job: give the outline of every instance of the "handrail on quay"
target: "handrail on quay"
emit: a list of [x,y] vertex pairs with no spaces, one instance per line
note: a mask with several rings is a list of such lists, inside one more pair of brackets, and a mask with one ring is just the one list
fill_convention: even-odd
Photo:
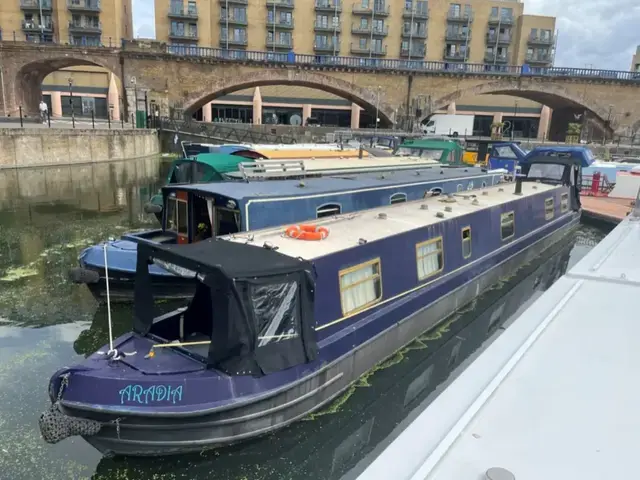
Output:
[[[601,69],[533,66],[528,64],[520,65],[503,65],[480,63],[433,61],[405,58],[397,59],[339,56],[333,55],[301,54],[293,52],[253,51],[183,45],[170,45],[158,42],[151,48],[139,49],[140,40],[121,40],[119,51],[125,52],[134,51],[138,54],[146,53],[152,55],[159,53],[182,58],[207,59],[218,61],[283,65],[294,65],[327,68],[345,68],[378,71],[418,73],[440,73],[458,75],[480,75],[506,77],[538,77],[598,79],[604,81],[622,81],[640,84],[640,72]],[[0,44],[15,44],[32,45],[40,49],[51,47],[75,48],[81,50],[92,50],[109,49],[112,54],[116,45],[109,36],[108,44],[88,45],[55,44],[51,38],[38,43],[18,41],[15,31],[13,35],[0,35]]]

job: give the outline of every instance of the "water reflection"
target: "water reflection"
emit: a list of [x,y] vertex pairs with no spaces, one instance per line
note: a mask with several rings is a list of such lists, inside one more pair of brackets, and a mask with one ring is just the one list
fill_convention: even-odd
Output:
[[[143,205],[163,182],[169,163],[158,158],[126,163],[27,170],[0,171],[0,408],[0,478],[14,480],[53,479],[211,479],[337,479],[360,470],[420,411],[492,335],[496,334],[514,312],[535,298],[563,272],[567,264],[584,255],[603,234],[594,228],[582,227],[577,242],[543,263],[529,266],[476,300],[472,305],[378,366],[328,408],[269,437],[199,455],[159,459],[106,459],[81,439],[69,439],[52,446],[41,441],[36,419],[47,404],[46,387],[50,375],[59,367],[75,363],[107,342],[106,309],[98,306],[86,288],[67,282],[67,268],[76,264],[78,253],[83,247],[129,230],[156,225],[155,217],[143,213]],[[128,331],[131,325],[130,306],[114,305],[112,310],[116,335]]]

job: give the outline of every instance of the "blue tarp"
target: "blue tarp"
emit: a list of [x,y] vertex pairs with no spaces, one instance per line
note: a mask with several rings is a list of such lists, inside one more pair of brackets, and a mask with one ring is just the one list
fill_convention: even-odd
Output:
[[572,158],[584,168],[589,166],[596,160],[592,152],[589,148],[580,146],[571,147],[551,146],[545,146],[543,147],[537,147],[527,153],[521,162],[528,162],[536,158],[545,157],[556,157],[561,158],[564,162],[568,158]]

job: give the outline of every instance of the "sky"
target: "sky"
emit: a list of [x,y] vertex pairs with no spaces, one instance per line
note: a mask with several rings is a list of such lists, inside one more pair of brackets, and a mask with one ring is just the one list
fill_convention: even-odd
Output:
[[[633,54],[640,43],[640,35],[636,29],[640,29],[640,1],[632,0],[525,0],[525,14],[556,16],[556,26],[558,33],[558,40],[555,61],[555,66],[582,68],[593,68],[629,71]],[[148,38],[155,38],[154,0],[133,0],[135,37]]]

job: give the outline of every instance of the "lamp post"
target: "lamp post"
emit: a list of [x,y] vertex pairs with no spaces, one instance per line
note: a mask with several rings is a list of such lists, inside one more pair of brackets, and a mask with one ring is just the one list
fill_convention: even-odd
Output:
[[[137,116],[138,106],[137,84],[137,82],[136,77],[131,77],[131,84],[133,85],[134,91],[134,100],[135,104],[134,105],[134,115]],[[132,121],[132,127],[135,128],[135,125]]]
[[514,106],[514,119],[512,123],[511,130],[511,141],[515,140],[514,139],[515,127],[515,123],[517,115],[518,109],[518,103],[519,102],[515,101]]
[[73,128],[75,128],[75,117],[74,113],[73,94],[73,78],[69,77],[68,80],[69,90],[70,96],[69,100],[71,109],[71,113],[72,123]]
[[40,27],[41,34],[40,41],[42,43],[44,43],[44,27],[43,20],[42,1],[44,0],[38,0],[39,11]]
[[375,122],[375,131],[377,135],[377,133],[379,120],[379,112],[380,94],[381,86],[378,86],[377,89],[376,103]]

